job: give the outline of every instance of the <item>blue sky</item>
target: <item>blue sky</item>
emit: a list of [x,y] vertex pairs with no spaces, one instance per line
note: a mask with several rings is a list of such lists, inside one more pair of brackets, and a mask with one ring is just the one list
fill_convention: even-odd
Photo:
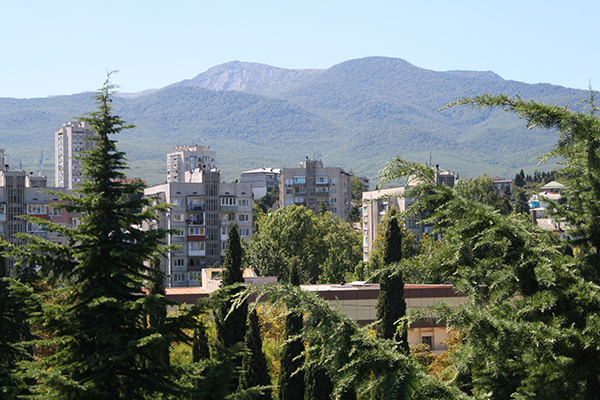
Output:
[[530,83],[545,82],[569,87],[586,89],[591,78],[593,88],[600,88],[600,2],[596,0],[547,1],[429,1],[425,0],[399,1],[374,0],[366,1],[285,1],[251,1],[119,0],[87,1],[5,0],[0,8],[0,97],[28,98],[93,91],[100,87],[108,70],[120,70],[114,80],[125,93],[160,87],[195,76],[215,65],[234,60],[257,62],[285,68],[327,68],[347,60],[370,56],[385,56],[402,58],[417,66],[438,71],[455,70],[494,71],[504,78]]

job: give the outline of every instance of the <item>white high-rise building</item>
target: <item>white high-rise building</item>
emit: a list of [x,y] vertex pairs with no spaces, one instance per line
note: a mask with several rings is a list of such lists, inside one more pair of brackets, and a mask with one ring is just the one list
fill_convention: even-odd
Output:
[[90,139],[95,135],[87,122],[68,122],[55,132],[55,186],[70,189],[78,188],[84,178],[81,161],[75,157],[82,151],[92,149],[94,144]]
[[216,168],[216,151],[210,151],[208,146],[190,145],[192,146],[183,146],[175,147],[173,152],[167,154],[167,182],[184,182],[186,172],[192,172],[202,170],[211,170]]

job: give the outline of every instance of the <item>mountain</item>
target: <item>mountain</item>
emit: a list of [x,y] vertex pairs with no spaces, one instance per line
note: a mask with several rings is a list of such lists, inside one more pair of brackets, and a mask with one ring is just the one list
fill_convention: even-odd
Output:
[[170,86],[190,86],[199,87],[211,90],[220,91],[228,90],[262,94],[268,95],[277,93],[287,87],[292,87],[297,86],[303,83],[309,78],[323,72],[325,70],[313,69],[286,69],[269,66],[263,64],[234,61],[213,67],[191,79],[176,83]]
[[[525,99],[574,106],[587,96],[587,92],[548,84],[533,85],[503,79],[491,71],[434,71],[420,68],[398,58],[370,57],[341,63],[325,70],[290,70],[255,63],[233,62],[217,66],[191,79],[175,83],[164,88],[114,98],[115,111],[127,121],[138,126],[118,136],[120,148],[126,152],[132,168],[130,176],[141,176],[152,184],[165,181],[165,154],[175,146],[194,143],[205,144],[217,151],[218,164],[226,180],[238,179],[241,171],[263,166],[293,167],[306,156],[322,158],[326,166],[339,166],[360,175],[372,177],[394,157],[399,155],[413,160],[434,162],[463,176],[473,176],[485,173],[510,178],[522,168],[529,172],[536,168],[533,158],[550,149],[557,138],[553,132],[526,128],[523,122],[513,115],[497,110],[475,110],[460,106],[437,112],[445,105],[462,97],[485,93],[518,95]],[[13,166],[21,162],[26,170],[53,175],[53,132],[69,119],[94,109],[92,95],[88,93],[39,99],[20,99],[0,98],[0,147],[6,148]]]

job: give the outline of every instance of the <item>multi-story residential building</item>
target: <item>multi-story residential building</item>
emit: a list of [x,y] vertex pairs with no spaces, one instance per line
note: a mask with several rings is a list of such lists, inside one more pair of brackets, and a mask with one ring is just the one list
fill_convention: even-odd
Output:
[[261,168],[242,172],[240,182],[243,183],[252,183],[252,190],[255,198],[260,198],[268,193],[272,193],[279,179],[281,169],[267,168],[263,167]]
[[[363,250],[363,260],[367,261],[372,250],[379,231],[379,225],[386,213],[394,206],[400,212],[404,212],[413,202],[411,198],[404,197],[404,193],[418,182],[409,180],[409,183],[405,186],[371,191],[363,192],[362,201],[363,206],[362,210]],[[428,231],[428,227],[421,225],[418,217],[403,218],[404,226],[414,236],[417,243],[423,238],[423,234]],[[453,188],[456,179],[456,175],[449,171],[444,171],[440,172],[439,168],[436,164],[436,180],[438,185],[445,185]]]
[[[378,235],[380,222],[389,210],[394,206],[399,212],[403,212],[412,204],[412,200],[403,196],[410,186],[399,187],[372,191],[363,192],[362,202],[363,204],[362,211],[363,217],[362,221],[363,239],[363,260],[368,261],[369,256],[374,247],[374,243]],[[425,228],[422,224],[419,224],[419,218],[404,218],[404,224],[406,229],[413,234],[417,243],[422,239]]]
[[285,207],[291,205],[302,205],[316,212],[324,208],[331,211],[333,215],[343,219],[347,218],[351,208],[351,174],[338,167],[331,167],[325,168],[321,160],[311,160],[307,157],[305,161],[301,162],[298,168],[285,168],[281,170],[279,190],[280,194],[280,206]]
[[94,144],[90,139],[95,135],[87,122],[68,122],[55,132],[55,186],[70,189],[77,188],[85,178],[83,174],[81,161],[76,156],[82,151],[92,149]]
[[[67,188],[53,188],[53,193],[46,192],[47,180],[46,176],[34,176],[21,170],[9,170],[5,165],[0,171],[0,235],[10,243],[16,245],[24,244],[24,240],[14,235],[18,233],[27,233],[44,238],[52,242],[60,244],[65,243],[65,239],[56,233],[47,231],[44,225],[27,221],[20,216],[29,215],[69,227],[73,227],[77,220],[73,214],[53,205],[69,203],[60,198],[57,192],[68,192]],[[8,259],[9,273],[13,265],[12,259]]]
[[184,182],[186,172],[197,170],[211,170],[217,168],[216,163],[216,151],[209,151],[209,146],[188,145],[184,146],[175,147],[173,152],[167,154],[167,182]]
[[226,248],[229,224],[237,222],[241,238],[248,240],[253,234],[253,203],[252,186],[248,183],[221,183],[221,173],[215,169],[184,172],[184,182],[171,182],[146,188],[145,195],[156,198],[157,202],[173,204],[171,211],[160,216],[159,220],[146,224],[144,229],[154,229],[159,228],[172,229],[177,232],[167,237],[167,244],[179,246],[174,250],[169,252],[161,261],[164,272],[169,276],[166,283],[167,287],[196,286],[201,282],[201,269],[220,265]]

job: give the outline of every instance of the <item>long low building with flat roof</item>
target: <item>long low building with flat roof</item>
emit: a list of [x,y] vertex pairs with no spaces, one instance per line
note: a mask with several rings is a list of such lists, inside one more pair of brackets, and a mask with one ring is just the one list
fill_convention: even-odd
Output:
[[[373,284],[361,282],[355,282],[346,284],[300,285],[303,290],[314,292],[329,303],[332,308],[338,308],[348,316],[362,326],[367,325],[376,321],[376,308],[379,295],[379,284]],[[412,284],[406,284],[404,291],[404,296],[409,310],[422,310],[437,303],[444,302],[457,306],[468,301],[467,297],[456,292],[451,285],[429,284],[418,285]],[[410,344],[427,343],[435,353],[447,350],[443,343],[450,336],[446,329],[446,325],[432,320],[422,319],[412,324],[408,331],[408,340]],[[191,287],[187,288],[166,288],[167,299],[183,303],[194,304],[198,299],[209,297],[210,292],[202,287]]]

